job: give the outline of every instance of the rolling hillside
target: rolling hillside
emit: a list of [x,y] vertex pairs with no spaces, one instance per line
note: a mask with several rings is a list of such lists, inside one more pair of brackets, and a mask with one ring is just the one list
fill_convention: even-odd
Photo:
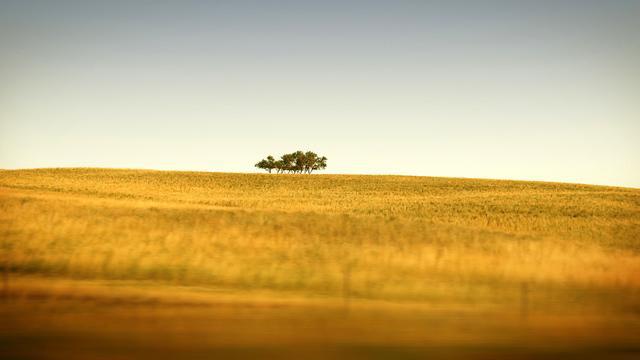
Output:
[[534,182],[393,176],[242,174],[103,169],[0,170],[0,232],[4,273],[0,336],[0,355],[31,358],[90,358],[98,352],[120,358],[189,356],[205,358],[211,354],[286,357],[294,355],[347,357],[448,356],[452,351],[463,357],[531,355],[597,357],[602,351],[623,357],[637,355],[640,350],[640,189]]

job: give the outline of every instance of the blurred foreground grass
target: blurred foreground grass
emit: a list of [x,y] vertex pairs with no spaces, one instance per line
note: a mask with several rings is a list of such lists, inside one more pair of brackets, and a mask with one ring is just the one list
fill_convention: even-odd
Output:
[[31,358],[105,358],[241,356],[286,357],[432,357],[593,356],[635,357],[640,353],[640,190],[551,183],[385,176],[231,174],[93,169],[46,169],[38,170],[0,171],[0,235],[6,280],[1,306],[0,355]]

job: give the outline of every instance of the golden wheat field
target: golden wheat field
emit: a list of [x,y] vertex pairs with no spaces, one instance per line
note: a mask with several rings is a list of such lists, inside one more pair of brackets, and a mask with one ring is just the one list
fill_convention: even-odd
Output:
[[640,189],[550,183],[396,176],[242,174],[101,169],[0,170],[0,231],[3,271],[2,298],[0,304],[0,357],[9,359],[262,358],[637,358],[640,354]]

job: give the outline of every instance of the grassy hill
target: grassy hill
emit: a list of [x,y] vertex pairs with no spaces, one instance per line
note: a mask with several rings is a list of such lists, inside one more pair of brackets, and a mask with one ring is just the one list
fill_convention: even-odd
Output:
[[101,169],[0,170],[0,232],[5,279],[0,315],[9,320],[0,324],[0,343],[9,344],[4,355],[46,357],[40,350],[15,344],[44,344],[55,350],[47,356],[67,358],[70,344],[86,358],[99,351],[122,357],[173,355],[188,348],[194,357],[214,354],[288,356],[297,352],[324,357],[451,355],[451,351],[466,357],[524,354],[565,355],[639,354],[640,346],[640,246],[640,189],[534,182],[394,176],[237,174]]

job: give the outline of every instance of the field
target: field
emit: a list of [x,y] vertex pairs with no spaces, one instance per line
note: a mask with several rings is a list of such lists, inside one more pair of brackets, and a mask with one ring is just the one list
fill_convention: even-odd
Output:
[[0,239],[3,280],[0,307],[0,358],[94,359],[251,357],[272,358],[538,358],[638,358],[640,354],[640,189],[534,182],[391,176],[239,174],[99,169],[0,170]]

